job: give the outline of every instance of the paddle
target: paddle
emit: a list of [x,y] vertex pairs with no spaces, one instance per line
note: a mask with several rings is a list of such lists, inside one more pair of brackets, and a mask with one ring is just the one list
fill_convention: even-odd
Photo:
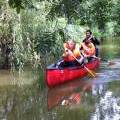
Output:
[[100,60],[104,61],[108,63],[108,67],[109,66],[117,64],[115,62],[104,59],[103,59],[99,57],[93,56],[91,57],[96,58]]
[[[88,68],[84,65],[84,68],[89,72],[87,73],[91,73],[89,74],[93,76],[91,77],[95,77],[95,74]],[[81,64],[81,63],[74,55],[72,51],[68,49],[69,51],[77,62]]]

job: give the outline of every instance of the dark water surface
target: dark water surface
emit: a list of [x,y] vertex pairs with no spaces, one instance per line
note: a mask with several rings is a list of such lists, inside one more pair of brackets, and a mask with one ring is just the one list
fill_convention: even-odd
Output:
[[44,82],[42,72],[36,73],[30,69],[25,69],[20,75],[18,72],[14,72],[4,70],[0,70],[0,120],[120,120],[120,46],[119,48],[120,43],[119,41],[115,42],[107,43],[100,48],[101,52],[101,56],[102,60],[100,68],[96,73],[96,77],[92,78],[88,76],[84,78],[73,81],[52,89],[48,89]]

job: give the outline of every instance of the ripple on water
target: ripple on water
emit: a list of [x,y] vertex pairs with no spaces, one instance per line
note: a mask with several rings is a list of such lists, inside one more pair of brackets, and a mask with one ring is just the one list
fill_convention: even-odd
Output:
[[103,97],[101,97],[99,102],[97,104],[96,102],[95,108],[95,112],[92,114],[91,119],[92,120],[120,120],[120,104],[119,106],[120,102],[120,97],[117,97],[113,96],[113,95],[112,91],[106,91],[106,92]]
[[111,61],[115,64],[109,65],[109,63],[107,62],[101,63],[102,68],[101,66],[99,73],[95,74],[98,76],[95,78],[94,79],[94,83],[97,83],[95,84],[100,83],[104,83],[113,81],[118,80],[120,80],[120,59],[116,59]]
[[[110,82],[111,84],[117,83],[114,81],[120,80],[120,59],[114,59],[116,60],[111,60],[116,64],[109,65],[106,63],[103,64],[103,68],[101,68],[99,73],[95,74],[98,76],[92,80],[95,82],[93,82],[92,89],[92,95],[96,97],[99,95],[100,96],[99,100],[95,103],[95,109],[91,116],[90,120],[120,120],[120,98],[119,96],[115,96],[115,91],[113,90],[108,90],[108,88],[107,88]],[[119,91],[117,86],[116,85],[116,84],[113,86]]]

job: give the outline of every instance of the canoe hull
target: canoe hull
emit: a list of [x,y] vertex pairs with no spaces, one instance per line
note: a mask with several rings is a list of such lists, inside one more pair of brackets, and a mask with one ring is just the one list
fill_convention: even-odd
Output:
[[[76,68],[72,68],[56,69],[52,69],[48,68],[46,71],[46,80],[48,87],[51,87],[62,84],[69,81],[84,77],[88,74],[88,71],[83,67],[78,67]],[[91,70],[96,70],[98,67],[99,69],[100,61],[99,59],[96,59],[92,61],[91,62],[86,64],[85,67],[89,68]]]

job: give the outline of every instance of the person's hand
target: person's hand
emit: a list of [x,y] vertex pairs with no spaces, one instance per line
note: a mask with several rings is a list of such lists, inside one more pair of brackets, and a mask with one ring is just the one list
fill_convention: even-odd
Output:
[[63,58],[68,56],[69,54],[68,50],[65,50],[65,51],[62,56]]
[[78,62],[81,63],[83,62],[84,58],[85,57],[80,57],[82,58],[78,59]]
[[64,55],[63,53],[63,57],[67,57],[67,56],[71,55],[71,52],[67,49],[66,48]]
[[85,43],[81,43],[81,46],[85,45],[83,44]]
[[81,43],[81,48],[84,48],[84,43]]
[[89,37],[94,39],[95,37],[92,35]]
[[66,52],[67,55],[73,55],[73,52],[71,50],[67,49]]
[[66,55],[69,55],[69,50],[67,50],[69,49],[65,50]]
[[74,53],[70,50],[68,50],[70,56],[71,55]]
[[78,59],[78,61],[81,65],[82,62],[82,59]]
[[91,38],[95,38],[92,34],[91,37]]

